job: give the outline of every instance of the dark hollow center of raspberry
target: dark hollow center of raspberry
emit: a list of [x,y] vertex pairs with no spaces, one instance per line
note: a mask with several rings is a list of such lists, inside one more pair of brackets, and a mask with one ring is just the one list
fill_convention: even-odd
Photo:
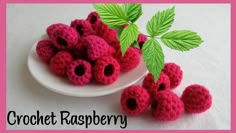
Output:
[[161,83],[158,88],[158,92],[159,91],[165,90],[166,87],[164,83]]
[[129,98],[126,102],[127,107],[131,110],[135,110],[137,107],[137,103],[135,99],[133,98]]
[[79,65],[78,66],[77,65],[75,69],[75,73],[77,76],[81,76],[84,75],[85,71],[85,70],[84,66],[80,65]]
[[155,110],[157,108],[158,104],[158,102],[154,100],[151,105],[151,109]]
[[57,40],[58,44],[63,46],[67,46],[67,41],[60,37],[58,37]]
[[92,16],[90,20],[90,23],[93,24],[97,21],[97,17],[96,16]]
[[139,45],[140,49],[141,49],[144,43],[142,40],[140,43],[139,41]]
[[77,32],[82,36],[84,33],[82,29],[83,29],[83,26],[82,25],[78,25],[76,28]]
[[110,64],[106,66],[104,70],[105,77],[106,76],[111,76],[113,74],[114,70],[114,69],[113,65]]

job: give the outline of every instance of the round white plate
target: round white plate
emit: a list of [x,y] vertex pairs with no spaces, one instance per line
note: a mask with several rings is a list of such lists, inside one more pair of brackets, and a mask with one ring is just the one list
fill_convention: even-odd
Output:
[[60,77],[53,74],[49,69],[48,64],[46,64],[40,60],[36,53],[36,47],[37,43],[35,43],[32,47],[29,53],[28,58],[28,66],[29,70],[32,75],[40,84],[49,89],[57,93],[58,93],[70,96],[85,97],[90,97],[101,96],[111,94],[118,91],[123,89],[135,83],[141,79],[146,73],[147,75],[147,70],[143,61],[142,58],[138,66],[133,70],[129,72],[125,73],[121,73],[118,79],[113,84],[107,85],[103,85],[96,83],[90,83],[86,85],[80,86],[73,85],[73,84],[69,82],[67,78]]

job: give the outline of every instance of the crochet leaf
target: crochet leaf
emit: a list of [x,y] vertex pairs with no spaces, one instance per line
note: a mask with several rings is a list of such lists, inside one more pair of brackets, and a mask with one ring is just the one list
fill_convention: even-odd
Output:
[[116,4],[93,4],[94,9],[95,8],[99,15],[102,21],[108,25],[110,27],[117,26],[121,26],[127,23],[128,23],[128,17],[123,9],[120,5]]
[[156,83],[162,70],[164,66],[164,55],[161,47],[157,40],[153,39],[155,38],[150,38],[152,39],[147,40],[144,44],[142,48],[142,50],[143,58],[146,64],[146,66],[149,72],[153,75],[155,81]]
[[121,34],[119,40],[120,38],[120,42],[122,55],[124,55],[126,51],[130,46],[133,42],[137,40],[139,32],[138,28],[136,24],[133,23],[131,24],[123,30]]
[[122,7],[125,11],[128,16],[129,20],[134,23],[142,14],[142,8],[141,4],[123,4]]
[[165,34],[161,37],[161,40],[163,43],[164,44],[170,48],[173,49],[181,51],[187,51],[194,48],[198,47],[203,41],[199,35],[198,36],[196,32],[194,32],[187,30],[178,30],[170,32],[169,32]]
[[161,11],[162,12],[158,11],[148,22],[146,28],[148,34],[153,37],[157,36],[169,30],[170,26],[171,27],[174,20],[175,15],[174,10],[175,12],[175,7],[173,6],[174,7]]

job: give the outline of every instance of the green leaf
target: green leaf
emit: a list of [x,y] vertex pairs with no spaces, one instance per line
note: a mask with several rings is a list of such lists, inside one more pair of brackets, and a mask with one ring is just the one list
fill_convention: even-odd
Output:
[[152,36],[152,37],[157,36],[169,30],[170,26],[171,27],[174,20],[175,15],[174,10],[175,12],[175,8],[174,6],[171,8],[167,9],[160,12],[158,12],[150,19],[152,20],[149,20],[147,24],[146,29],[149,35]]
[[120,42],[122,55],[124,55],[126,51],[132,43],[136,40],[137,40],[137,39],[139,32],[138,28],[136,24],[133,23],[131,24],[123,30],[120,36]]
[[122,31],[123,33],[124,28],[119,28],[117,34],[117,38],[120,42],[120,38]]
[[144,43],[144,44],[142,48],[142,52],[144,60],[146,64],[146,66],[149,72],[152,73],[155,82],[157,81],[162,70],[164,66],[164,55],[161,47],[159,43],[153,38],[148,40]]
[[141,4],[123,4],[122,6],[128,16],[129,20],[134,23],[142,14],[142,8]]
[[136,48],[140,49],[140,47],[138,41],[137,40],[133,42],[132,45],[133,46]]
[[128,23],[128,17],[122,7],[116,4],[93,4],[94,7],[98,13],[102,21],[107,24],[107,25],[112,27],[113,26],[120,26],[125,24]]
[[178,30],[170,32],[169,32],[165,34],[161,37],[161,41],[167,46],[172,49],[178,50],[181,51],[187,51],[194,48],[198,47],[203,41],[199,35],[198,36],[196,32],[193,32],[189,30]]

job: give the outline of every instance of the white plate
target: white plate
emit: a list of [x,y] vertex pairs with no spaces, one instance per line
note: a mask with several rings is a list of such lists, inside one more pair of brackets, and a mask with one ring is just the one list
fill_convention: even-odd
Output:
[[67,78],[60,77],[53,74],[49,69],[48,65],[44,63],[40,60],[36,54],[36,47],[37,43],[35,43],[32,47],[29,53],[28,58],[28,66],[29,70],[32,75],[40,84],[49,89],[57,93],[58,93],[70,96],[85,97],[90,97],[101,96],[111,94],[118,91],[123,89],[135,83],[141,79],[146,73],[147,75],[147,70],[143,61],[142,58],[138,66],[133,70],[129,72],[125,73],[121,73],[118,79],[113,84],[107,85],[103,85],[95,83],[90,83],[86,85],[80,86],[76,86],[69,82]]

